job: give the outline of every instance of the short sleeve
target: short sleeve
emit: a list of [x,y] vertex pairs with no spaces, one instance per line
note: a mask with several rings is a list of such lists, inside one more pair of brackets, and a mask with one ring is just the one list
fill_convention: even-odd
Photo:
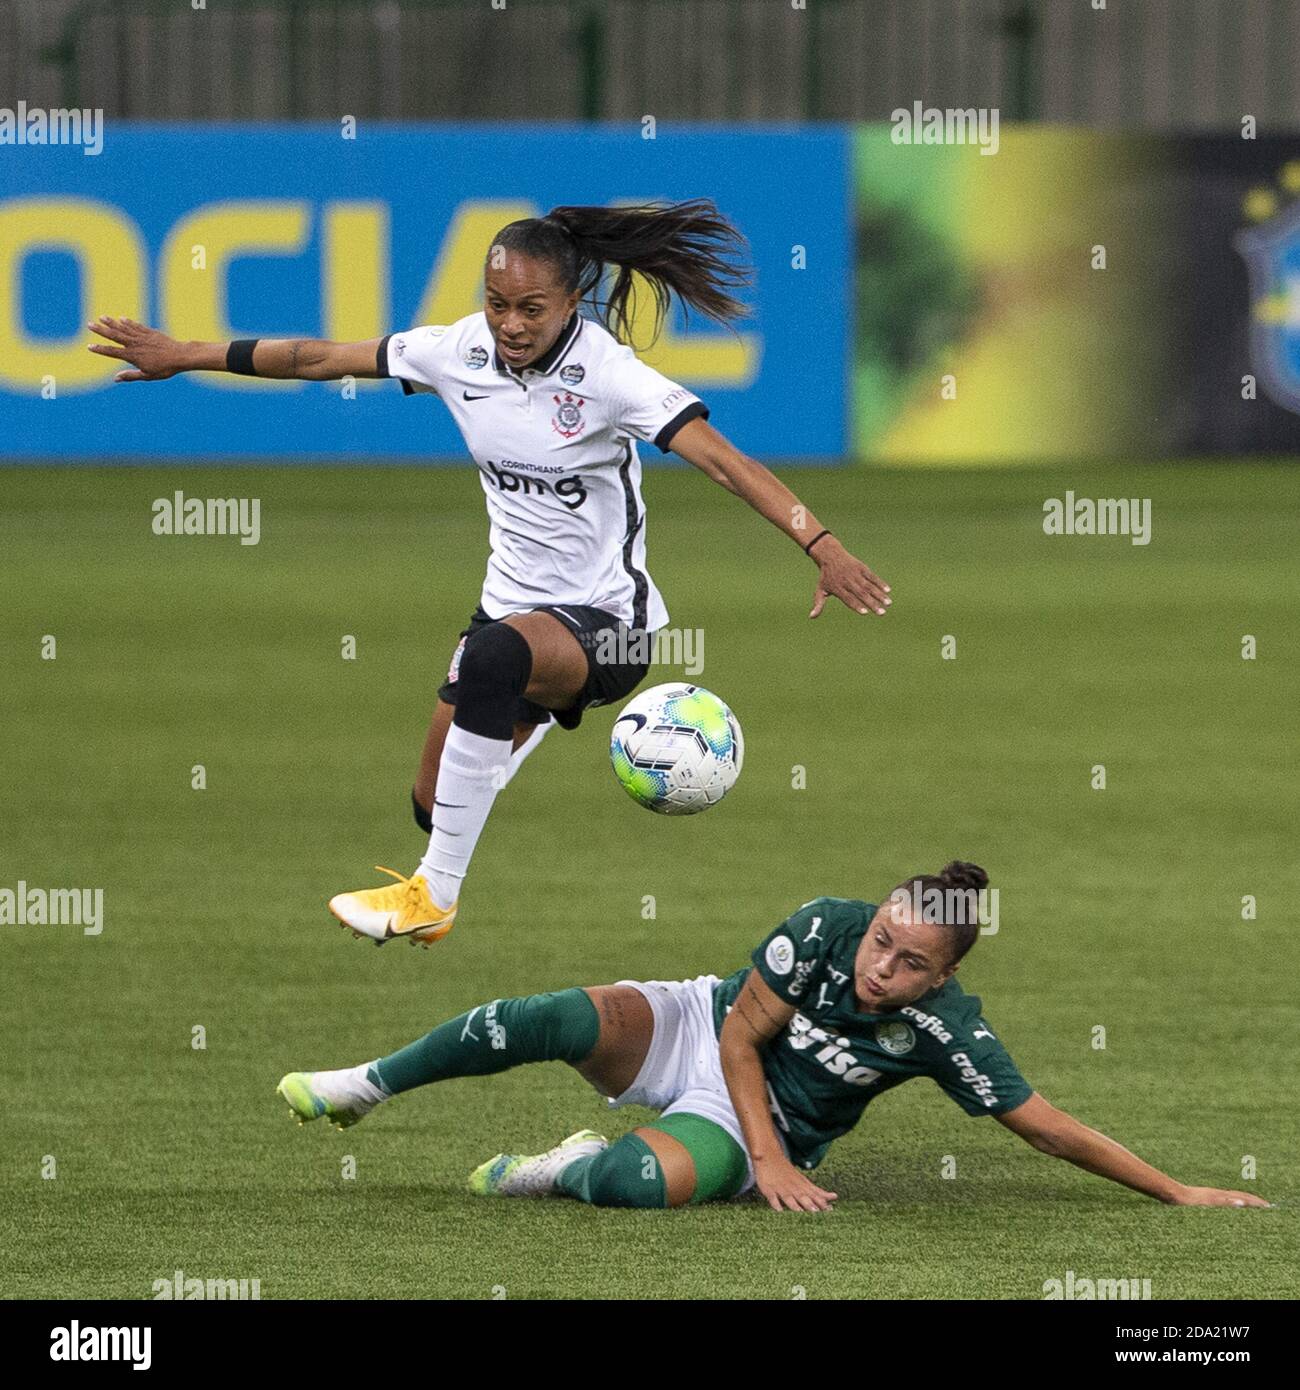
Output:
[[1033,1093],[1033,1089],[1022,1076],[1006,1048],[990,1031],[986,1022],[980,1017],[971,1028],[954,1035],[952,1042],[945,1045],[931,1073],[941,1089],[970,1115],[1001,1115],[1024,1103]]
[[692,419],[709,417],[708,407],[691,392],[640,361],[629,349],[626,356],[618,365],[614,384],[613,425],[641,440],[654,443],[662,452],[668,452],[673,438],[681,427]]
[[442,324],[417,327],[401,333],[390,334],[381,341],[377,356],[377,367],[384,369],[384,374],[401,381],[404,393],[429,392],[439,395],[446,358],[448,328]]
[[824,963],[828,947],[830,908],[825,899],[817,899],[801,907],[772,932],[753,952],[752,961],[761,978],[777,996],[790,1005],[800,1005],[820,965]]

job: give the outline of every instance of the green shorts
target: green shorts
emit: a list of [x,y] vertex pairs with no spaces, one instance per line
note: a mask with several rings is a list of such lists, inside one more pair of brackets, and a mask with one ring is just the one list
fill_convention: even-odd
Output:
[[701,1116],[683,1112],[661,1116],[642,1128],[664,1133],[675,1139],[689,1151],[695,1167],[696,1185],[690,1200],[691,1204],[715,1200],[726,1200],[736,1196],[745,1184],[748,1171],[745,1152],[726,1130],[714,1122]]

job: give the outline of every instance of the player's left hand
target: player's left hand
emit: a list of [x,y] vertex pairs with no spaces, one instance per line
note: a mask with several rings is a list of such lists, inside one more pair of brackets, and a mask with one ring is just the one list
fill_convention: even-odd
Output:
[[1249,1207],[1270,1207],[1271,1203],[1256,1195],[1238,1191],[1217,1189],[1206,1187],[1188,1187],[1184,1186],[1170,1204],[1179,1205]]
[[875,613],[882,616],[891,603],[890,587],[867,566],[847,551],[833,535],[827,535],[814,547],[812,556],[818,564],[820,572],[810,618],[818,618],[829,596],[834,596],[859,614]]

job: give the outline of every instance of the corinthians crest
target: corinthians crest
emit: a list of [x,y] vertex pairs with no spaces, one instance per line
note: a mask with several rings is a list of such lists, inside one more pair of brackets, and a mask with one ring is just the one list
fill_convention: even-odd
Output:
[[585,427],[585,420],[581,413],[585,400],[570,393],[566,393],[552,397],[558,407],[552,421],[552,427],[565,439],[576,437]]

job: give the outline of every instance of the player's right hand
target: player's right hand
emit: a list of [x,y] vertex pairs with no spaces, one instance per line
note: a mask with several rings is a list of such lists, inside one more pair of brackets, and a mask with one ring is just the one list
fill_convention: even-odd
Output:
[[1178,1205],[1249,1207],[1269,1207],[1273,1205],[1258,1195],[1237,1191],[1216,1189],[1207,1187],[1183,1187],[1171,1204]]
[[773,1158],[755,1168],[755,1185],[774,1211],[794,1211],[817,1212],[830,1210],[838,1194],[821,1189],[802,1172],[787,1160]]
[[109,344],[89,344],[88,351],[127,362],[134,368],[116,372],[114,382],[166,380],[183,369],[180,343],[161,332],[130,319],[103,315],[87,326],[91,331],[108,340]]

